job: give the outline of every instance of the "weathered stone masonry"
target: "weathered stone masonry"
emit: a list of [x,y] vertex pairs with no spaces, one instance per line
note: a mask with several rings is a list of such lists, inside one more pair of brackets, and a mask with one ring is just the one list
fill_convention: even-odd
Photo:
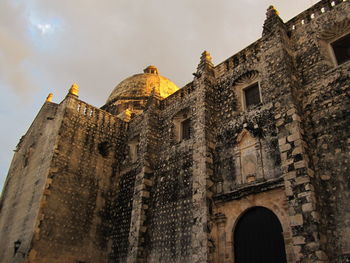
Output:
[[[10,169],[0,203],[0,262],[86,263],[111,262],[227,263],[237,261],[243,252],[236,249],[242,240],[234,234],[251,211],[268,211],[280,223],[283,257],[275,260],[286,262],[350,262],[349,152],[350,96],[350,54],[347,61],[339,63],[333,42],[350,36],[350,8],[347,0],[323,0],[284,24],[274,7],[268,8],[260,39],[215,67],[208,52],[203,52],[192,82],[180,89],[168,79],[160,75],[156,67],[148,66],[143,73],[132,76],[123,81],[115,88],[104,106],[99,109],[79,100],[77,86],[73,85],[66,98],[59,104],[47,101],[18,145]],[[260,244],[252,244],[247,250],[259,253]],[[255,224],[265,220],[258,218]]]

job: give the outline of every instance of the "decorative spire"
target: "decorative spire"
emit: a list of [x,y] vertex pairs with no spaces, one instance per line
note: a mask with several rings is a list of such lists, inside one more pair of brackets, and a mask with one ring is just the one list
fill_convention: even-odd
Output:
[[131,109],[127,108],[127,109],[123,111],[119,114],[117,115],[117,119],[118,118],[126,122],[129,122],[131,120],[133,113],[133,111]]
[[46,102],[52,102],[53,94],[54,93],[49,93],[46,99]]
[[275,26],[279,24],[285,25],[284,24],[282,20],[279,16],[279,13],[274,6],[271,5],[267,10],[266,14],[266,18],[263,27],[263,36],[267,35],[274,31]]
[[266,14],[267,18],[270,16],[279,16],[279,13],[275,7],[271,5],[267,10]]
[[199,77],[203,74],[202,73],[209,71],[212,73],[213,73],[213,68],[214,66],[212,62],[212,58],[209,52],[208,51],[204,51],[201,56],[199,65],[198,65],[197,69],[197,73],[194,73],[195,77]]
[[75,83],[73,84],[72,84],[71,88],[69,90],[69,94],[73,95],[78,96],[79,88],[77,84]]
[[200,63],[201,64],[209,65],[209,66],[213,67],[212,60],[212,58],[209,52],[205,50],[202,54],[201,56]]

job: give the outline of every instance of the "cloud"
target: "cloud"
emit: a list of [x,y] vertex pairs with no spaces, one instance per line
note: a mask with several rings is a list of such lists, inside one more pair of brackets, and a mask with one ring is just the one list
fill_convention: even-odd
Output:
[[[309,1],[301,0],[290,1],[274,0],[215,0],[103,0],[0,0],[0,85],[8,87],[10,91],[18,95],[17,104],[22,103],[24,97],[28,103],[41,104],[49,92],[54,92],[54,101],[58,102],[63,99],[72,83],[77,82],[80,88],[80,98],[96,106],[102,106],[112,90],[119,82],[133,74],[140,73],[146,66],[153,64],[157,66],[161,74],[169,78],[181,87],[193,79],[192,73],[196,70],[202,50],[211,52],[215,65],[229,57],[260,37],[267,7],[271,4],[275,5],[283,18],[287,20],[309,6]],[[17,120],[0,114],[6,124],[23,132],[13,135],[13,148],[27,127]],[[13,106],[14,110],[18,111],[17,116],[22,116],[26,108]],[[11,149],[1,149],[9,155],[12,154]],[[3,131],[0,135],[7,138],[7,134]],[[34,119],[36,113],[34,109],[31,113]],[[27,100],[29,93],[31,100]]]
[[0,82],[3,85],[7,84],[12,87],[15,92],[19,94],[26,91],[32,87],[27,73],[23,67],[23,62],[32,55],[32,51],[24,36],[25,30],[25,16],[23,12],[20,8],[16,8],[16,6],[11,5],[9,1],[5,0],[0,3],[0,68],[2,69],[0,72]]

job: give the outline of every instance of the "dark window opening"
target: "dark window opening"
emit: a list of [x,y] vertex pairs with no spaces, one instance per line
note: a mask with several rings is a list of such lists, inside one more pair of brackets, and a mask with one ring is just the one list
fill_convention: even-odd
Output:
[[239,60],[237,56],[234,56],[233,58],[233,62],[234,66],[238,66],[239,64]]
[[27,167],[29,163],[29,157],[27,154],[24,158],[24,167]]
[[256,83],[244,89],[244,94],[245,98],[246,108],[249,108],[256,105],[260,104],[261,102],[260,98],[259,85],[260,84]]
[[181,122],[181,134],[182,136],[181,135],[182,140],[186,140],[190,138],[191,132],[191,123],[190,119],[187,119]]
[[108,142],[102,142],[98,144],[98,150],[99,152],[103,157],[107,157],[109,153],[109,150],[110,146]]
[[21,241],[18,240],[14,242],[14,254],[15,256],[18,251],[21,245]]
[[350,34],[349,34],[337,40],[330,45],[332,46],[338,65],[342,64],[350,60]]

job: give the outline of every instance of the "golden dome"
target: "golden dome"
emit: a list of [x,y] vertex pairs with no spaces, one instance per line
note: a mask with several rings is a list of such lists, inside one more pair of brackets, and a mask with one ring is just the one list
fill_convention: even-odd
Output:
[[144,71],[144,73],[134,75],[124,80],[116,86],[107,100],[106,104],[112,103],[117,100],[139,99],[144,99],[149,96],[153,94],[162,99],[167,97],[179,89],[174,83],[165,77],[159,75],[158,70],[155,66],[148,66]]

